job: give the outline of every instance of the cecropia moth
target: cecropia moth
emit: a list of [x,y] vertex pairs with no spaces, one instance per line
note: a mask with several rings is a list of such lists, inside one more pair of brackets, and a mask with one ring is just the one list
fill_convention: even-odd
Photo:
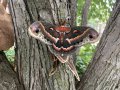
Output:
[[41,21],[37,21],[30,25],[30,26],[28,30],[29,34],[33,37],[39,40],[45,44],[48,45],[49,50],[56,56],[61,63],[65,63],[69,66],[70,70],[71,70],[78,80],[80,80],[79,76],[74,65],[72,57],[72,53],[73,53],[81,46],[87,43],[91,43],[96,41],[99,35],[98,32],[93,29],[94,28],[83,26],[77,26],[73,27],[62,25],[58,25],[58,26],[50,24],[51,23],[39,22]]

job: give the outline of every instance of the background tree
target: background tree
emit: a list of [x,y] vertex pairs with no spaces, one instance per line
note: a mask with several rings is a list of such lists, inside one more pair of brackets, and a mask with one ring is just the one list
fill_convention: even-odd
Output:
[[[88,18],[87,23],[87,25],[92,27],[96,29],[99,33],[101,38],[101,36],[104,30],[105,24],[106,26],[106,21],[107,21],[111,11],[112,11],[113,5],[115,2],[115,0],[108,0],[110,1],[104,0],[100,0],[99,2],[96,0],[92,0],[91,3],[90,7],[89,8],[89,12],[87,18],[88,16],[87,20]],[[91,60],[96,48],[97,43],[95,44],[88,44],[84,46],[81,47],[79,51],[76,55],[76,65],[79,75],[82,76],[86,69],[88,65]],[[77,25],[80,25],[82,22],[82,17],[81,17],[83,14],[82,10],[86,3],[85,2],[89,3],[88,0],[84,1],[86,0],[78,0],[77,5],[78,5],[77,10]]]
[[20,82],[23,83],[24,89],[27,90],[75,90],[74,79],[73,75],[65,65],[60,65],[59,69],[55,75],[51,77],[48,76],[48,75],[52,62],[51,54],[46,46],[42,43],[41,43],[37,40],[30,37],[27,32],[29,25],[35,21],[40,20],[44,20],[48,22],[52,22],[53,24],[57,24],[60,18],[66,18],[69,16],[71,20],[69,22],[72,26],[75,22],[76,14],[76,0],[28,0],[14,0],[16,1],[10,0],[12,15],[14,24],[15,32],[16,47],[15,47],[17,70],[19,77]]
[[84,6],[83,7],[82,14],[82,18],[81,25],[86,26],[88,22],[88,17],[89,9],[91,2],[91,0],[86,0]]
[[106,27],[101,40],[97,48],[96,55],[95,53],[94,57],[82,79],[77,90],[104,90],[108,89],[115,90],[117,89],[118,90],[120,89],[120,81],[119,83],[120,78],[119,71],[120,67],[119,63],[120,65],[119,55],[120,57],[120,44],[120,29],[119,31],[120,25],[120,14],[119,10],[120,6],[120,1],[118,0],[117,0],[115,5],[114,6],[113,11],[109,20]]

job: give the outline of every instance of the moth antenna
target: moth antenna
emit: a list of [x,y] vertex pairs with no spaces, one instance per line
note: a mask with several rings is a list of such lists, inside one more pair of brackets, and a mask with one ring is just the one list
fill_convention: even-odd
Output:
[[59,26],[64,25],[66,24],[66,20],[64,19],[59,19],[59,23],[61,25]]

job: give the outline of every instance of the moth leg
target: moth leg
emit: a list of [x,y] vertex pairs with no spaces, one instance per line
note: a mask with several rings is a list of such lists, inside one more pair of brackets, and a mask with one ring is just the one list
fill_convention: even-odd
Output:
[[75,76],[78,81],[80,81],[80,79],[75,66],[74,65],[72,56],[69,56],[69,58],[68,62],[65,63],[67,64],[69,68]]
[[53,60],[53,65],[51,69],[50,68],[49,76],[50,76],[54,75],[57,70],[58,67],[60,63],[56,57],[54,55]]

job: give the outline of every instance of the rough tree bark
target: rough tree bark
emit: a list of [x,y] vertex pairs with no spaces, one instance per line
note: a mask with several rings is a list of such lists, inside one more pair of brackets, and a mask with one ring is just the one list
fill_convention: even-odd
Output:
[[77,90],[120,90],[120,0],[117,0],[116,4],[115,5],[111,16],[108,22],[104,32],[101,40],[97,48],[96,54],[95,54],[93,59],[88,68],[85,74],[81,80],[81,81]]
[[81,24],[82,26],[86,26],[88,22],[88,18],[89,8],[91,4],[91,0],[85,0],[85,3],[82,10],[82,19]]
[[13,68],[8,61],[5,54],[3,53],[5,52],[0,51],[0,90],[22,90],[22,85],[20,85],[17,75],[14,71]]
[[68,67],[64,65],[60,65],[59,69],[58,70],[56,74],[51,77],[48,76],[48,73],[52,64],[52,62],[49,50],[48,50],[47,46],[37,40],[30,37],[27,32],[29,25],[35,21],[44,19],[46,21],[51,22],[54,24],[58,23],[59,19],[60,18],[64,18],[68,16],[72,17],[71,18],[70,22],[72,26],[74,24],[76,15],[76,0],[10,0],[11,8],[12,15],[14,24],[16,40],[16,57],[17,67],[17,71],[19,75],[20,82],[23,83],[24,89],[25,90],[75,90],[74,82],[74,78],[72,73],[71,72],[68,68]]

